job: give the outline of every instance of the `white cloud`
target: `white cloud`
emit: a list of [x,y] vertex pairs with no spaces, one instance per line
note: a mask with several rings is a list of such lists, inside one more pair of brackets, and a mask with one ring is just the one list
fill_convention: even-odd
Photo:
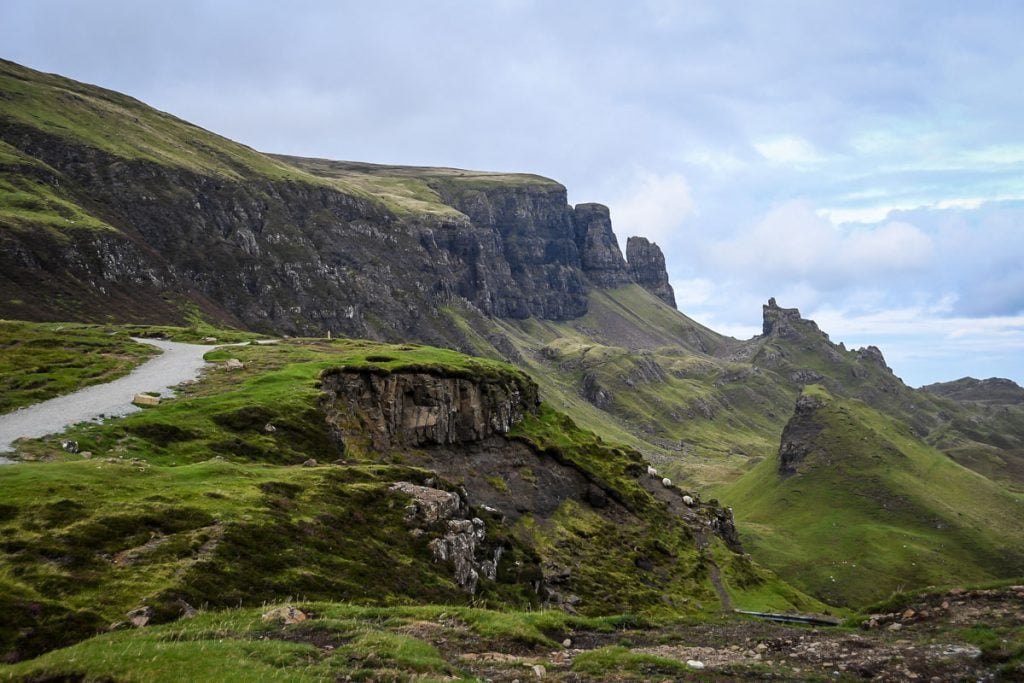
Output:
[[932,239],[912,224],[904,222],[893,222],[853,230],[841,229],[804,202],[792,201],[773,208],[747,231],[707,247],[712,263],[727,270],[732,277],[765,282],[793,284],[793,280],[802,280],[816,289],[826,289],[854,284],[860,280],[920,268],[928,263],[933,253]]
[[781,136],[753,142],[753,146],[757,152],[769,162],[786,165],[802,165],[816,163],[824,159],[810,142],[797,136]]
[[642,171],[636,175],[633,181],[617,200],[609,202],[613,222],[619,234],[645,236],[663,245],[678,236],[678,229],[683,221],[695,213],[695,207],[689,183],[683,175],[675,173],[660,175]]

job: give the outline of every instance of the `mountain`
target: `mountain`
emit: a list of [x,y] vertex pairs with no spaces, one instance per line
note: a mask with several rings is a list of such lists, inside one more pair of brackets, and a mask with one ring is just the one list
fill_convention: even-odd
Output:
[[508,318],[571,319],[586,312],[588,292],[597,286],[617,286],[640,280],[671,300],[660,249],[650,244],[634,249],[634,263],[628,265],[619,250],[606,207],[596,204],[568,205],[564,186],[539,176],[472,172],[455,169],[392,167],[264,155],[110,91],[0,61],[0,194],[3,257],[0,265],[0,317],[27,319],[116,320],[127,322],[184,322],[192,310],[222,321],[280,333],[415,339],[459,345],[445,310],[470,307],[487,315]]
[[786,427],[777,453],[719,492],[723,498],[744,502],[736,508],[744,542],[756,557],[802,588],[834,604],[861,605],[879,600],[906,586],[948,585],[963,580],[981,581],[1024,574],[1024,532],[1019,525],[1024,499],[959,465],[918,438],[905,424],[855,399],[839,399],[819,385],[806,386]]
[[[832,341],[814,322],[770,299],[763,309],[763,333],[744,341],[719,334],[678,311],[660,248],[641,237],[629,237],[623,256],[606,207],[591,203],[569,206],[564,186],[537,175],[384,165],[262,154],[117,93],[0,61],[0,317],[20,320],[131,324],[136,332],[150,325],[191,325],[191,339],[202,339],[211,325],[292,336],[360,338],[402,345],[431,344],[514,366],[534,380],[547,414],[568,416],[549,438],[585,443],[594,460],[585,467],[595,477],[603,457],[632,473],[649,463],[688,495],[717,496],[743,520],[759,519],[762,508],[746,493],[750,477],[772,471],[795,404],[808,386],[820,386],[834,401],[876,411],[913,435],[914,447],[964,467],[943,469],[953,481],[976,482],[977,472],[999,491],[1019,491],[1024,484],[1024,417],[1012,386],[976,388],[967,380],[919,391],[907,386],[889,369],[879,348],[849,349]],[[151,457],[153,448],[190,451],[189,443],[233,459],[282,457],[278,465],[290,467],[310,456],[263,435],[226,435],[209,442],[160,427],[139,453]],[[780,514],[773,526],[747,527],[791,534],[797,554],[812,556],[816,536],[801,534],[801,519]],[[836,596],[821,582],[806,581],[772,552],[772,543],[751,542],[752,559],[785,569],[823,596]],[[965,576],[996,576],[1013,568],[980,554],[977,563],[963,562]],[[601,548],[545,537],[535,544],[572,554]],[[930,578],[903,564],[885,568],[909,586]],[[871,442],[876,419],[863,417],[851,427]],[[384,456],[416,460],[405,443]],[[668,504],[653,478],[645,494]],[[569,593],[596,595],[600,585],[596,582]],[[24,376],[23,386],[46,384],[46,377]],[[512,492],[525,485],[521,476],[505,482]],[[577,534],[591,539],[604,521]],[[922,484],[918,489],[941,496],[949,492]],[[964,484],[973,493],[988,495],[991,489]],[[852,592],[840,599],[855,602],[867,592]],[[453,469],[437,476],[470,477]],[[618,545],[608,561],[623,561]],[[688,557],[683,566],[706,566]]]

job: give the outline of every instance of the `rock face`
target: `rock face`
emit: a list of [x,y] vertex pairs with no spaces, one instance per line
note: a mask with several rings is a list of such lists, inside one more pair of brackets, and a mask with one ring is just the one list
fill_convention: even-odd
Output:
[[538,403],[537,386],[525,376],[511,373],[490,378],[445,376],[426,372],[387,373],[383,371],[339,369],[325,373],[322,379],[325,412],[329,423],[343,447],[355,439],[378,451],[420,446],[471,443],[507,433],[527,415],[536,411]]
[[778,306],[773,296],[763,308],[763,330],[762,335],[766,337],[773,335],[787,339],[794,339],[799,338],[801,328],[806,331],[812,331],[821,336],[825,336],[814,321],[802,318],[797,308],[783,308]]
[[634,236],[627,239],[626,259],[632,280],[646,289],[666,303],[675,308],[676,304],[673,288],[669,282],[666,266],[665,258],[659,246],[643,237]]
[[800,395],[797,401],[794,414],[784,429],[781,440],[779,454],[779,473],[783,476],[790,476],[797,473],[799,464],[805,460],[813,451],[813,438],[824,429],[824,425],[819,421],[815,419],[815,413],[824,403],[814,395]]
[[574,213],[576,240],[580,246],[581,264],[583,271],[591,282],[601,287],[613,287],[628,284],[632,281],[612,228],[609,211],[606,206],[593,203],[577,204]]
[[[25,162],[0,166],[0,176],[16,185],[42,185],[107,228],[83,227],[68,219],[57,231],[40,225],[0,222],[0,317],[45,320],[105,320],[184,323],[188,307],[229,323],[280,334],[339,334],[460,346],[443,308],[467,305],[491,317],[566,320],[585,315],[590,290],[639,282],[665,294],[657,256],[639,257],[637,269],[628,268],[613,232],[607,208],[598,204],[569,205],[564,186],[539,176],[480,174],[442,169],[414,169],[264,155],[220,139],[239,156],[218,172],[232,154],[216,153],[186,134],[168,141],[180,159],[131,146],[152,133],[140,120],[164,116],[114,93],[67,81],[66,86],[101,101],[112,100],[127,113],[103,124],[123,130],[118,154],[86,137],[57,133],[29,116],[0,120],[0,141],[10,145]],[[77,107],[92,117],[83,97],[70,98],[46,76],[2,61],[0,71],[32,85],[39,101],[23,103],[66,114]],[[335,180],[382,176],[399,186],[412,181],[424,199],[418,204],[394,204],[384,184],[379,191]],[[16,111],[21,95],[2,93]]]

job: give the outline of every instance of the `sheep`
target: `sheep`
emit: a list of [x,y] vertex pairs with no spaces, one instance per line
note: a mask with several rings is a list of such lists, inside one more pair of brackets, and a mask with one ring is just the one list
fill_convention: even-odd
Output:
[[662,483],[664,487],[671,487],[672,483],[671,479],[667,478],[662,478]]
[[649,476],[656,477],[658,473],[656,469],[653,466],[649,465],[647,467],[647,473]]
[[685,505],[689,507],[693,507],[695,503],[694,499],[690,496],[685,494],[682,498],[682,499]]

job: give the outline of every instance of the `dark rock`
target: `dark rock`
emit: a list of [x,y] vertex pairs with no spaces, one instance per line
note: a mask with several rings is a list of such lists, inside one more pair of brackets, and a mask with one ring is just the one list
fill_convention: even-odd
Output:
[[782,434],[779,453],[780,458],[779,473],[783,476],[790,476],[796,474],[798,465],[806,459],[814,449],[813,440],[824,428],[824,424],[815,417],[816,411],[824,405],[822,401],[815,396],[807,395],[802,395],[797,399],[794,415],[787,423]]
[[601,386],[596,376],[592,373],[587,372],[583,376],[580,391],[581,395],[589,402],[598,408],[605,409],[609,407],[613,402],[614,398],[610,391]]
[[371,370],[343,369],[326,371],[322,376],[323,404],[328,423],[343,445],[348,439],[369,440],[369,446],[380,451],[403,447],[478,442],[491,436],[505,434],[536,410],[539,403],[537,385],[523,374],[511,372],[488,378],[448,376],[426,372],[387,372]]
[[580,253],[582,269],[590,282],[600,287],[614,287],[628,284],[632,281],[612,228],[608,207],[594,203],[576,205],[574,215],[576,237]]
[[643,237],[634,236],[627,239],[626,258],[632,280],[674,308],[676,307],[674,291],[669,281],[666,266],[665,258],[659,246]]
[[599,509],[607,507],[609,503],[607,493],[601,487],[591,484],[587,488],[585,496],[587,502],[592,506]]
[[791,340],[799,339],[801,331],[812,332],[817,337],[825,337],[814,321],[803,319],[797,308],[783,308],[778,306],[773,296],[763,308],[763,337],[776,336]]

